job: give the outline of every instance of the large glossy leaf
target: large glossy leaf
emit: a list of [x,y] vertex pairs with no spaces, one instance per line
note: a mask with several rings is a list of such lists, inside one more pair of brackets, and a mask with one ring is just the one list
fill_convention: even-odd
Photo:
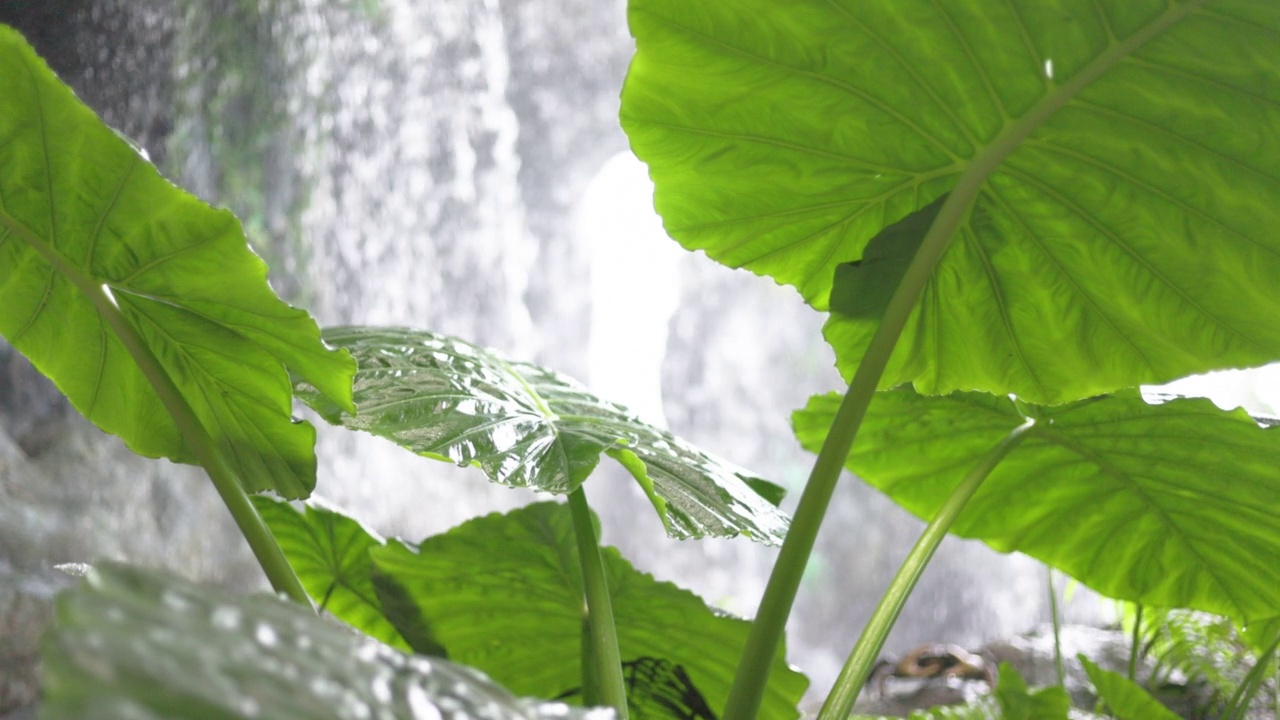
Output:
[[385,544],[381,538],[366,529],[356,520],[326,506],[313,496],[300,512],[287,503],[264,496],[253,496],[252,500],[307,591],[322,613],[332,615],[369,636],[402,650],[410,650],[409,646],[385,616],[372,582],[372,562],[368,550]]
[[[316,324],[306,313],[280,302],[266,283],[266,266],[249,248],[237,220],[228,212],[211,208],[171,185],[142,157],[75,98],[15,32],[0,25],[0,333],[51,378],[85,416],[144,455],[191,463],[195,458],[152,386],[158,375],[167,375],[228,457],[247,489],[272,489],[291,498],[306,495],[315,483],[314,428],[291,419],[291,387],[285,364],[342,407],[352,408],[349,388],[355,365],[347,355],[324,347]],[[137,361],[140,353],[158,360],[149,379]]]
[[562,704],[520,700],[471,669],[440,660],[408,656],[317,617],[309,609],[272,597],[239,598],[162,574],[108,563],[97,566],[82,585],[58,598],[56,623],[42,644],[43,697],[42,720],[375,720],[437,720],[444,718],[487,720],[607,720],[613,712],[576,710]]
[[357,415],[346,414],[304,382],[296,388],[298,395],[331,422],[384,437],[418,454],[464,465],[477,465],[495,482],[564,494],[582,485],[605,453],[622,464],[647,493],[672,537],[744,535],[768,543],[779,543],[786,530],[786,517],[773,506],[781,499],[781,489],[642,421],[623,407],[597,397],[568,377],[534,365],[507,360],[494,351],[452,338],[418,330],[355,327],[326,329],[325,339],[348,350],[359,360],[354,397],[360,409]]
[[1122,675],[1101,668],[1084,656],[1079,654],[1078,658],[1095,688],[1100,701],[1105,704],[1109,715],[1117,720],[1179,720],[1179,716],[1168,709],[1140,686]]
[[[1262,428],[1243,411],[1223,412],[1204,399],[1180,399],[1149,406],[1135,391],[1051,408],[1020,406],[1038,419],[1036,425],[992,472],[952,527],[957,535],[980,539],[1000,551],[1020,551],[1045,561],[1109,596],[1161,607],[1190,607],[1245,620],[1273,617],[1280,606],[1280,463],[1280,431]],[[904,389],[877,394],[846,466],[917,516],[929,519],[980,458],[1025,419],[1013,400],[974,393],[929,398]],[[792,420],[802,444],[813,451],[821,445],[840,399],[830,395],[814,397]]]
[[[416,549],[394,541],[373,551],[379,592],[388,589],[415,602],[392,617],[400,627],[429,627],[434,641],[447,650],[450,659],[478,667],[518,693],[552,697],[567,693],[580,699],[583,620],[583,588],[570,514],[565,506],[546,501],[503,515],[494,514],[473,520],[445,534],[426,539]],[[603,549],[622,659],[628,664],[628,675],[641,681],[629,695],[641,718],[674,718],[670,709],[647,697],[655,680],[694,688],[714,715],[686,715],[711,720],[722,711],[750,624],[714,611],[694,594],[635,570],[614,548]],[[779,654],[765,696],[761,718],[793,718],[807,683],[803,676],[787,667]]]
[[[1056,403],[1221,366],[1260,364],[1280,356],[1280,139],[1280,16],[1271,0],[938,0],[930,3],[893,0],[631,0],[628,19],[638,47],[623,94],[622,121],[635,151],[649,166],[667,231],[685,246],[794,286],[818,309],[826,308],[836,265],[857,261],[880,230],[949,192],[956,204],[948,250],[924,290],[885,376],[885,387],[911,381],[924,393],[979,389]],[[838,319],[829,334],[844,367],[857,363],[876,318]]]

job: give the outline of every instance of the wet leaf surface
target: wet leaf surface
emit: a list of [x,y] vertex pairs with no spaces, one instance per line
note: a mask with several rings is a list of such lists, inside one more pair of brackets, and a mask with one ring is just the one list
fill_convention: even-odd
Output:
[[670,535],[676,538],[743,535],[767,543],[780,543],[788,520],[774,505],[782,490],[641,420],[621,406],[599,398],[568,377],[534,365],[507,360],[494,351],[452,338],[424,331],[390,328],[350,327],[325,330],[326,341],[349,350],[359,363],[355,386],[356,415],[346,414],[304,382],[296,387],[297,395],[332,423],[384,437],[415,453],[463,465],[478,465],[494,482],[566,494],[581,485],[596,467],[603,453],[615,459],[634,477],[656,508]]
[[317,617],[309,609],[269,596],[241,598],[160,573],[109,563],[97,564],[83,584],[59,597],[56,623],[43,641],[44,720],[257,720],[439,720],[449,718],[484,720],[608,720],[612,712],[576,710],[563,705],[518,699],[474,670],[441,660],[409,656]]

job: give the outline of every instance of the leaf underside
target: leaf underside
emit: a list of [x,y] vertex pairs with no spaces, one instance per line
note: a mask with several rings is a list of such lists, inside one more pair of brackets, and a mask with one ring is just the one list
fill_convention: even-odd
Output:
[[[882,387],[909,383],[930,395],[976,389],[1054,404],[1219,367],[1260,365],[1280,356],[1280,138],[1280,17],[1270,0],[1053,0],[1042,2],[847,0],[742,0],[632,0],[628,18],[638,46],[623,93],[622,120],[636,154],[649,165],[667,231],[686,247],[796,287],[814,307],[826,310],[837,265],[862,260],[867,246],[883,229],[962,185],[977,190],[901,336]],[[859,361],[879,319],[835,315],[826,332],[847,377]]]
[[[580,689],[583,621],[583,589],[571,518],[565,505],[546,501],[507,513],[477,518],[412,548],[395,541],[373,551],[377,573],[375,582],[380,592],[390,589],[415,602],[392,617],[398,626],[430,627],[432,641],[447,650],[449,659],[478,667],[519,694],[553,697]],[[635,570],[614,548],[602,549],[623,661],[680,670],[717,715],[724,705],[750,624],[711,610],[698,596]],[[779,720],[797,717],[796,707],[808,682],[787,666],[782,652],[772,670],[761,717]],[[640,717],[679,718],[668,709],[634,692],[629,695]]]
[[356,415],[345,414],[304,382],[296,387],[297,396],[334,424],[384,437],[420,455],[482,468],[493,482],[566,494],[581,485],[595,468],[603,452],[616,459],[641,484],[673,538],[742,535],[773,545],[781,541],[788,520],[770,501],[781,497],[781,490],[735,466],[700,451],[667,432],[642,421],[623,407],[596,397],[570,378],[534,365],[506,360],[495,352],[452,338],[418,330],[355,327],[325,329],[325,340],[349,350],[360,364],[355,383]]
[[512,720],[609,720],[611,711],[573,709],[564,705],[517,699],[476,671],[441,660],[406,655],[318,618],[309,609],[272,597],[239,598],[163,574],[109,563],[98,564],[82,585],[58,597],[56,623],[42,641],[43,704],[40,717],[46,720],[167,720],[190,717],[205,720],[358,720],[365,718]]
[[314,428],[293,421],[288,366],[339,405],[351,408],[350,384],[355,365],[345,353],[330,350],[320,340],[318,327],[307,314],[280,301],[266,283],[266,266],[249,248],[238,222],[229,212],[211,208],[177,188],[73,96],[14,30],[0,25],[0,91],[5,107],[0,116],[0,333],[58,386],[80,412],[140,454],[194,463],[196,457],[109,319],[122,318],[168,375],[249,490],[271,489],[288,497],[306,496],[315,483]]
[[[1262,428],[1242,411],[1222,412],[1206,399],[1180,399],[1149,406],[1135,391],[1051,408],[1027,406],[1038,423],[995,469],[951,528],[955,535],[979,539],[1000,551],[1021,551],[1060,569],[1106,595],[1154,606],[1196,608],[1246,621],[1276,616],[1280,601],[1280,477],[1275,468],[1280,454],[1280,432]],[[980,458],[1025,419],[1011,400],[971,392],[931,398],[901,388],[876,394],[846,467],[917,516],[929,519]],[[840,400],[836,395],[812,397],[807,407],[792,417],[801,444],[815,452],[824,439]]]

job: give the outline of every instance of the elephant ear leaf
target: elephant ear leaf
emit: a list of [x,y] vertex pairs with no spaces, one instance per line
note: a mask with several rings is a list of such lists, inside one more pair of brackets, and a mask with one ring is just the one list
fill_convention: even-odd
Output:
[[[1064,571],[1102,594],[1151,606],[1194,608],[1244,621],[1266,621],[1280,605],[1280,549],[1280,486],[1274,462],[1280,455],[1280,428],[1265,429],[1241,410],[1224,412],[1205,399],[1181,398],[1151,405],[1134,390],[1058,406],[1035,406],[977,392],[928,397],[902,387],[876,394],[846,467],[918,517],[932,518],[971,468],[1031,415],[1036,424],[990,473],[951,528],[957,536],[979,539],[1001,552],[1020,551]],[[832,394],[812,397],[807,407],[793,415],[793,424],[804,447],[816,451],[829,430],[840,399]]]
[[[1280,13],[1267,1],[1056,0],[1052,2],[755,0],[632,0],[627,13],[637,49],[623,90],[621,120],[635,153],[648,164],[666,229],[681,245],[795,287],[818,311],[828,309],[839,265],[868,260],[880,232],[945,196],[945,205],[914,239],[899,238],[905,259],[919,259],[904,301],[915,299],[881,386],[912,384],[924,394],[979,390],[1051,405],[1213,369],[1264,364],[1280,354],[1280,238],[1280,145],[1274,133],[1280,114]],[[881,319],[868,313],[847,315],[835,312],[827,333],[846,378],[858,366]]]
[[[417,651],[437,654],[446,647],[449,659],[481,669],[513,691],[525,695],[582,699],[583,586],[572,519],[567,505],[543,501],[507,513],[483,516],[413,546],[394,541],[373,550],[374,582],[389,617]],[[751,624],[710,608],[694,594],[636,570],[615,548],[602,548],[632,716],[661,720],[715,720],[723,707]],[[773,662],[760,717],[781,720],[794,719],[808,680],[786,664],[784,648]]]
[[353,327],[325,329],[325,339],[348,350],[360,361],[354,390],[360,413],[349,415],[304,383],[296,387],[297,396],[331,422],[380,436],[423,456],[480,467],[493,482],[567,494],[581,485],[598,465],[602,454],[613,458],[631,474],[652,502],[670,535],[677,538],[743,535],[765,543],[780,543],[788,519],[776,507],[783,490],[640,419],[625,408],[597,397],[571,378],[535,365],[509,360],[494,351],[453,338],[423,331],[394,328]]
[[[207,432],[248,490],[271,489],[286,497],[305,497],[315,484],[314,428],[291,418],[291,386],[286,367],[301,376],[338,405],[353,410],[350,386],[355,367],[349,355],[326,347],[311,316],[278,300],[266,282],[266,266],[249,248],[238,221],[226,210],[215,210],[169,183],[133,148],[80,103],[15,31],[0,25],[0,92],[6,106],[0,116],[0,334],[44,372],[86,417],[142,455],[195,462],[192,433]],[[200,427],[180,427],[177,417],[196,418]]]
[[562,703],[516,697],[475,670],[440,659],[408,655],[319,618],[310,609],[270,596],[243,598],[156,572],[107,563],[95,565],[82,584],[58,597],[55,622],[42,641],[43,706],[40,717],[46,720],[137,720],[147,718],[199,718],[203,720],[352,720],[356,718],[456,718],[460,720],[609,720],[611,710],[571,708]]

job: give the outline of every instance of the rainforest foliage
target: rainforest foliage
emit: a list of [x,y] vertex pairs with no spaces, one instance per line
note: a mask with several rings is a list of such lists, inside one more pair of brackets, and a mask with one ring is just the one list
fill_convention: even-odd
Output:
[[[1280,633],[1280,436],[1248,416],[1199,399],[1143,397],[1137,387],[1214,369],[1280,361],[1280,17],[1270,0],[941,0],[911,4],[893,0],[631,0],[627,17],[638,47],[622,94],[621,123],[657,185],[656,205],[671,236],[686,248],[794,287],[818,313],[849,387],[814,399],[792,418],[799,441],[819,455],[792,520],[778,510],[779,487],[652,426],[565,376],[426,329],[355,327],[325,329],[275,296],[235,217],[176,188],[63,86],[15,31],[0,31],[0,333],[54,382],[82,414],[142,455],[198,464],[208,472],[276,590],[288,598],[235,598],[147,570],[103,563],[62,600],[44,648],[45,718],[174,716],[197,707],[199,718],[562,717],[565,702],[649,718],[793,718],[808,681],[786,664],[781,635],[815,538],[843,467],[930,523],[853,651],[820,716],[846,718],[894,620],[937,544],[948,531],[1035,557],[1105,594],[1145,606],[1209,611],[1236,623],[1263,672]],[[567,497],[473,520],[438,537],[386,541],[314,498],[316,471],[313,427],[292,417],[296,399],[333,424],[382,436],[414,453],[476,468],[491,481]],[[783,547],[754,623],[724,616],[693,595],[638,571],[599,537],[586,494],[594,468],[607,457],[628,470],[673,538],[738,535]],[[1006,716],[1066,717],[1065,693],[1032,694],[1008,673],[997,698]],[[1155,713],[1141,687],[1087,663],[1093,681],[1117,713]],[[338,632],[311,611],[313,602],[366,636]]]

